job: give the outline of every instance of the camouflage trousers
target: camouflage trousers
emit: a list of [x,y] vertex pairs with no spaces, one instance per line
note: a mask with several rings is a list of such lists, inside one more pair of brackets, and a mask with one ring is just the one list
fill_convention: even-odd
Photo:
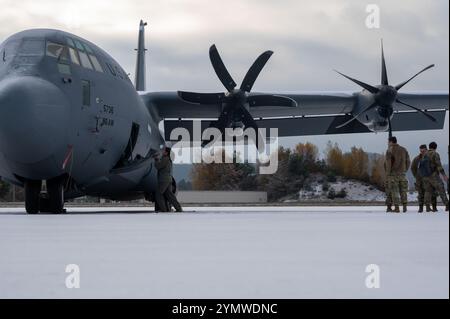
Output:
[[407,199],[408,185],[408,181],[405,174],[400,174],[396,175],[387,175],[385,184],[386,198],[386,205],[389,206],[394,205],[398,206],[401,204],[406,205],[408,201]]
[[[425,203],[425,193],[426,195],[425,183],[423,179],[421,178],[417,178],[415,184],[415,188],[418,193],[418,201],[419,205],[424,205]],[[431,196],[431,203],[432,205],[436,205],[437,200],[437,196],[436,191],[433,190]]]
[[432,175],[428,177],[423,177],[423,179],[425,187],[425,192],[424,201],[426,205],[431,205],[432,201],[432,197],[434,192],[441,198],[442,202],[447,206],[449,202],[445,190],[444,184],[439,175],[435,174]]

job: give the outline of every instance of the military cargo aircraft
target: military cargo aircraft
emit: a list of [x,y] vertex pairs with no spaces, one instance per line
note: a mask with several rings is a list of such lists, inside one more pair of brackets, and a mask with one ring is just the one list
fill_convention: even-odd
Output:
[[[400,89],[416,76],[433,66],[427,67],[408,80],[394,86],[389,84],[383,51],[381,85],[374,86],[341,74],[364,89],[353,94],[332,92],[283,94],[250,92],[254,83],[273,52],[268,50],[259,56],[249,70],[239,88],[227,70],[216,47],[212,46],[209,52],[211,63],[219,79],[226,89],[226,93],[164,92],[145,92],[145,54],[144,31],[146,24],[141,20],[139,29],[136,70],[134,85],[118,62],[96,45],[75,35],[58,30],[38,29],[23,31],[11,36],[0,45],[0,175],[3,180],[25,188],[25,207],[29,214],[43,212],[62,213],[65,200],[87,195],[122,200],[129,200],[144,197],[151,199],[157,183],[153,157],[170,138],[170,131],[180,126],[192,131],[193,119],[200,119],[202,128],[213,127],[223,131],[226,127],[278,128],[279,136],[292,136],[416,130],[442,129],[448,107],[448,92],[399,93]],[[164,133],[158,126],[164,120]],[[41,192],[44,180],[47,192]]]

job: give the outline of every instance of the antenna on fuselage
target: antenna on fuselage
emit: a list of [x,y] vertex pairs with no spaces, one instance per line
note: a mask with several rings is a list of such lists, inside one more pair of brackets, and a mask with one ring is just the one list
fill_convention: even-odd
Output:
[[148,51],[145,47],[145,26],[147,26],[147,22],[143,22],[141,19],[139,29],[138,44],[138,48],[136,49],[137,53],[136,67],[135,76],[135,87],[137,91],[146,91],[146,77],[145,73],[146,69],[145,58],[145,51]]

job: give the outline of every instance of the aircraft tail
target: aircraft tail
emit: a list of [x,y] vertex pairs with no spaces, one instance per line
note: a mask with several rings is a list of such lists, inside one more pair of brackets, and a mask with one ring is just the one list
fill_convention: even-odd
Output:
[[135,75],[135,87],[137,91],[146,91],[146,78],[145,73],[146,69],[145,58],[145,51],[147,51],[145,48],[145,26],[148,24],[141,19],[139,28],[138,47],[136,50],[137,51],[137,55]]

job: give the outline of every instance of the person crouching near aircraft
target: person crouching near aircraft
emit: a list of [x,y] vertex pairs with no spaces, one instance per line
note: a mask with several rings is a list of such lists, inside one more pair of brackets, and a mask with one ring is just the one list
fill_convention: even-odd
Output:
[[[155,166],[158,171],[157,175],[158,179],[158,188],[155,194],[155,201],[157,206],[161,212],[170,212],[170,205],[174,206],[177,212],[182,212],[182,208],[172,190],[172,178],[173,164],[170,156],[171,154],[171,150],[169,147],[165,147],[162,154],[162,158],[155,158]],[[169,207],[166,203],[166,199],[169,204]]]
[[[425,191],[426,193],[425,186],[425,182],[423,178],[424,174],[427,174],[426,166],[422,164],[422,160],[426,160],[425,156],[428,150],[427,145],[424,144],[419,146],[419,154],[413,160],[411,166],[411,170],[413,175],[415,179],[415,188],[418,193],[419,213],[423,213],[424,207]],[[437,192],[433,191],[431,200],[433,209],[433,211],[437,211],[437,198],[436,193]]]
[[406,173],[410,166],[410,159],[409,154],[405,148],[397,144],[397,137],[390,137],[388,141],[389,146],[386,155],[385,165],[387,186],[386,191],[386,195],[387,197],[391,196],[393,204],[395,205],[395,209],[393,211],[391,206],[387,206],[387,212],[391,212],[400,213],[400,209],[399,206],[401,201],[403,205],[403,212],[407,212],[407,203],[408,181],[406,177]]
[[[437,143],[431,142],[429,145],[429,149],[422,160],[421,164],[424,176],[423,178],[425,183],[425,204],[427,213],[432,211],[430,206],[433,192],[436,192],[440,197],[442,201],[445,205],[445,211],[449,212],[449,202],[446,194],[444,185],[441,179],[441,175],[446,182],[448,182],[448,179],[442,166],[439,153],[436,152],[437,147]],[[436,209],[437,212],[437,206]]]

